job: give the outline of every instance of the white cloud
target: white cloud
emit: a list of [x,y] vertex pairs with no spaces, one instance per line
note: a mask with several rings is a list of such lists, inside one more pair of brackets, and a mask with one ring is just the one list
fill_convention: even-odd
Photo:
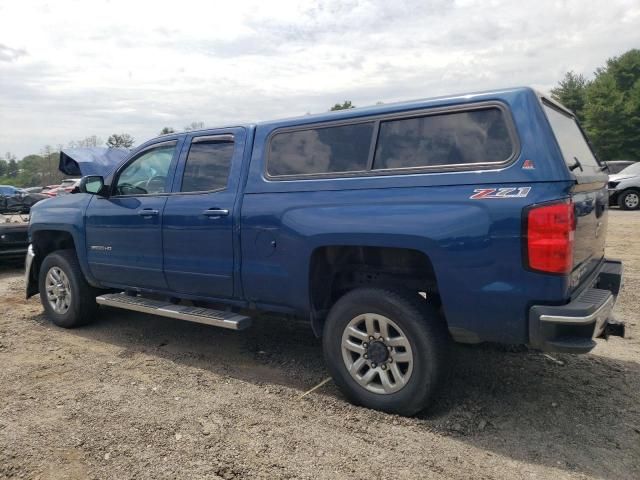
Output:
[[640,44],[640,7],[637,1],[540,1],[533,3],[492,0],[410,0],[241,1],[184,1],[165,4],[116,0],[87,2],[63,0],[54,2],[4,2],[0,4],[0,151],[14,151],[20,156],[39,150],[43,144],[58,144],[93,134],[105,138],[113,132],[129,132],[140,142],[157,134],[164,125],[180,128],[194,120],[204,120],[208,126],[230,124],[326,110],[331,104],[348,98],[358,105],[525,84],[548,90],[566,71],[571,69],[588,74],[610,57]]

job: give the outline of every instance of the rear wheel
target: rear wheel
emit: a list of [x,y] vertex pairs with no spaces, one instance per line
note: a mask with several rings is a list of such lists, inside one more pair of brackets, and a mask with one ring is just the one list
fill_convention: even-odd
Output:
[[323,336],[324,355],[327,366],[335,382],[348,399],[353,403],[371,408],[404,415],[413,415],[426,407],[436,390],[446,368],[448,345],[448,335],[443,321],[435,309],[415,293],[381,288],[360,288],[345,294],[333,307],[326,321]]
[[61,250],[52,253],[45,257],[40,267],[39,278],[39,289],[42,304],[47,315],[55,325],[66,328],[71,328],[88,323],[96,313],[97,307],[95,299],[98,292],[86,282],[81,270],[74,250]]
[[636,210],[640,208],[640,191],[634,190],[626,190],[621,193],[618,198],[618,203],[620,207],[625,210]]

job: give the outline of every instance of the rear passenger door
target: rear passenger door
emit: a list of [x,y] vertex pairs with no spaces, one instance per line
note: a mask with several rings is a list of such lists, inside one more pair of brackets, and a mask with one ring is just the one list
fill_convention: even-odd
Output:
[[181,156],[172,189],[164,210],[163,221],[163,232],[164,272],[170,290],[180,293],[204,297],[232,297],[234,293],[233,285],[236,253],[233,230],[236,219],[233,214],[236,202],[245,140],[245,130],[240,128],[193,134],[187,137]]

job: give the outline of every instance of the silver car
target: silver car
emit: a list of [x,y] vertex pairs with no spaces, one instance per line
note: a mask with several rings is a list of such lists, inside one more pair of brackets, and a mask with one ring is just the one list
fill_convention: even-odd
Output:
[[609,194],[609,201],[610,205],[617,205],[626,210],[636,210],[640,208],[640,161],[627,167],[615,175],[610,175],[608,184]]

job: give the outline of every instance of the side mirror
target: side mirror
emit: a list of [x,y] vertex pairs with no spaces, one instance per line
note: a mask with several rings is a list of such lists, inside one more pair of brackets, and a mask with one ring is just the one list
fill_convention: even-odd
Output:
[[80,182],[79,187],[80,192],[85,193],[94,194],[104,196],[104,180],[103,176],[93,175],[82,177]]

